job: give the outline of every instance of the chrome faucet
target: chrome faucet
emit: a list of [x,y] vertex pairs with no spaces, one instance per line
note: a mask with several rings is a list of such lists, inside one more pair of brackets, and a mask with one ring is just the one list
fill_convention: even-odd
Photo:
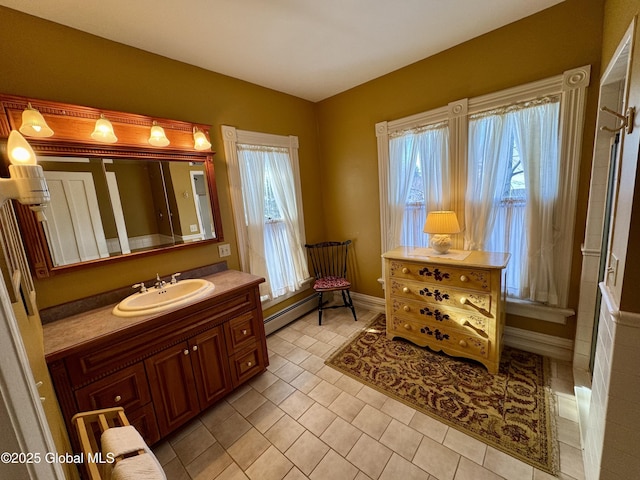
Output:
[[166,282],[165,281],[160,279],[158,272],[156,278],[156,282],[154,285],[156,289],[160,289],[164,287],[166,284]]
[[181,274],[179,271],[178,273],[174,273],[171,277],[171,284],[176,284],[178,282],[177,277],[181,275]]

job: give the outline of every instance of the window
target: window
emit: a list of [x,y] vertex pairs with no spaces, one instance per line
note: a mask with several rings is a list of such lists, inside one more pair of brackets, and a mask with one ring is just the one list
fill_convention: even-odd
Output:
[[233,208],[240,251],[240,258],[243,270],[264,277],[267,281],[260,286],[263,300],[280,299],[301,289],[309,276],[306,258],[299,176],[297,158],[297,138],[247,132],[224,126],[225,152],[229,168]]
[[[558,76],[489,95],[453,102],[445,107],[389,122],[376,124],[379,158],[382,244],[383,252],[400,245],[423,246],[427,243],[421,228],[427,211],[444,208],[456,211],[465,233],[457,236],[455,248],[510,252],[511,258],[507,271],[507,291],[509,298],[560,307],[566,306],[570,274],[579,160],[586,91],[589,80],[588,66]],[[442,149],[420,147],[420,134],[441,132]]]

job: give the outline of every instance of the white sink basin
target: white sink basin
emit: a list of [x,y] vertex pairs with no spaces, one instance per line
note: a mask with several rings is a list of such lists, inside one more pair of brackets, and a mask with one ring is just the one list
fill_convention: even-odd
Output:
[[168,284],[159,289],[154,287],[150,288],[144,293],[136,293],[122,300],[119,304],[115,306],[112,312],[115,315],[121,317],[127,317],[147,315],[157,313],[191,303],[213,291],[215,287],[213,283],[203,279],[186,279],[173,284]]

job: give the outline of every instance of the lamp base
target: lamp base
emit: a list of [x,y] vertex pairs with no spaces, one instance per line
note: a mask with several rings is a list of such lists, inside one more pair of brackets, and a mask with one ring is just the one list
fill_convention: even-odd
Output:
[[446,234],[435,234],[431,236],[430,243],[431,248],[440,254],[446,254],[449,250],[452,244],[451,240],[450,235]]

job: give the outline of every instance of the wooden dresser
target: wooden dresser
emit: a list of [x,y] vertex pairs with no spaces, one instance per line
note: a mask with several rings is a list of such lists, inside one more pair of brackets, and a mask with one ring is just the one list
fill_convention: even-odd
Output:
[[490,373],[498,373],[505,319],[505,296],[503,273],[510,255],[506,253],[452,250],[447,256],[432,255],[425,256],[431,249],[407,247],[400,247],[383,254],[384,268],[387,336],[391,339],[395,337],[401,337],[419,345],[454,356],[469,358],[484,364]]

